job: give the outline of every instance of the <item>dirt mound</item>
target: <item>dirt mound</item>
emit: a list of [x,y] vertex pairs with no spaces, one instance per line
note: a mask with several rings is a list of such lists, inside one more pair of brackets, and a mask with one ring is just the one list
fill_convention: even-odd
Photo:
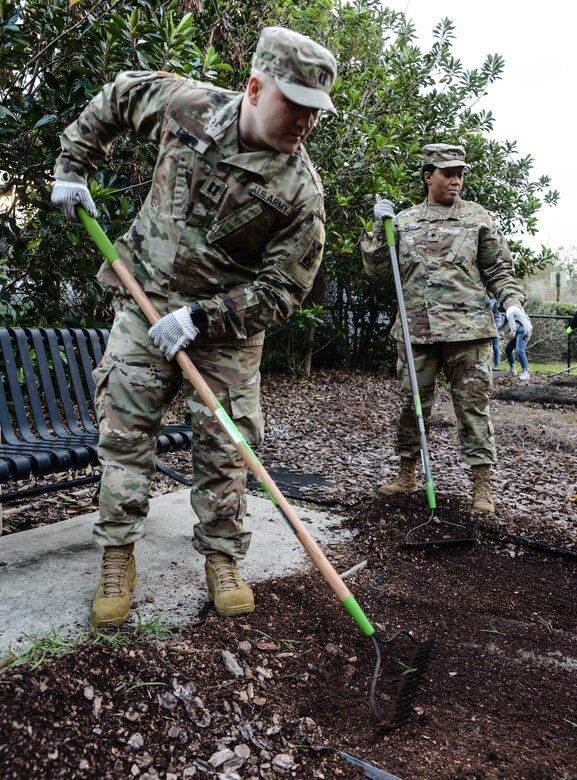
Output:
[[[399,543],[408,528],[424,519],[421,502],[410,496],[364,500],[347,520],[354,539],[329,552],[339,572],[365,560],[369,565],[345,581],[382,638],[407,628],[418,639],[436,639],[430,663],[410,709],[411,721],[393,732],[386,732],[373,720],[367,699],[375,658],[371,641],[363,636],[317,572],[256,585],[257,612],[237,619],[221,620],[213,612],[166,641],[137,642],[127,633],[124,647],[110,634],[107,643],[86,643],[73,653],[56,657],[38,668],[26,666],[6,671],[0,679],[0,776],[15,780],[53,778],[243,778],[362,778],[364,773],[343,759],[338,749],[406,780],[566,780],[577,777],[574,743],[577,708],[574,693],[577,671],[575,636],[577,572],[574,561],[481,537],[473,546],[404,550]],[[386,675],[378,681],[377,700],[384,713],[391,707],[402,666],[395,663],[399,643],[382,644]],[[467,518],[466,506],[447,500],[438,507],[441,518]]]
[[494,397],[500,400],[517,401],[517,402],[539,404],[546,406],[558,405],[559,406],[566,405],[577,406],[577,386],[570,384],[560,384],[555,384],[517,385],[500,388],[495,391]]

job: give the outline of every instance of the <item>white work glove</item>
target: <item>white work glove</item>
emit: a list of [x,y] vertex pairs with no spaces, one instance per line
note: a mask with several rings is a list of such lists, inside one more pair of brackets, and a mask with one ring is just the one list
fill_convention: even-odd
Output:
[[186,306],[164,316],[153,326],[149,329],[148,333],[156,347],[162,351],[168,360],[171,360],[180,349],[184,349],[193,341],[200,331],[192,322],[189,307]]
[[376,201],[374,207],[374,215],[375,223],[382,227],[383,219],[388,218],[392,218],[395,216],[394,211],[394,205],[390,200],[381,199],[380,195],[376,193]]
[[510,329],[510,334],[511,338],[515,336],[518,328],[518,323],[522,326],[525,332],[524,338],[527,342],[532,334],[532,324],[529,318],[525,312],[521,307],[513,305],[508,307],[505,313]]
[[97,217],[97,210],[87,186],[82,184],[56,179],[54,183],[51,199],[52,204],[60,208],[67,218],[73,221],[79,222],[75,210],[76,206],[82,206],[90,217]]

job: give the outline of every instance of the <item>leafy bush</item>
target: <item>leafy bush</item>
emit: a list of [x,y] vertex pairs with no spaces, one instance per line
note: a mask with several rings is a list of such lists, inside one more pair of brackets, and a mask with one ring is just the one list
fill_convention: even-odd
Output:
[[[532,158],[519,155],[515,142],[498,142],[485,136],[494,128],[491,112],[474,110],[478,100],[503,73],[503,58],[490,54],[479,67],[468,69],[453,55],[454,27],[448,18],[436,25],[432,49],[423,52],[416,43],[414,26],[404,15],[382,7],[380,0],[332,0],[248,2],[181,0],[74,3],[64,0],[0,0],[0,188],[8,205],[0,214],[0,261],[7,277],[0,280],[0,321],[24,324],[101,325],[111,320],[110,303],[96,279],[98,256],[79,226],[67,224],[50,206],[51,174],[59,148],[59,133],[120,69],[163,69],[232,88],[241,88],[249,72],[251,54],[263,25],[281,24],[310,35],[332,49],[340,65],[333,93],[339,116],[322,115],[307,147],[323,181],[326,195],[327,237],[323,270],[304,308],[325,307],[328,311],[316,329],[313,366],[333,361],[361,368],[390,365],[393,351],[387,336],[395,305],[391,288],[370,284],[363,273],[359,248],[361,234],[372,226],[372,206],[376,192],[404,207],[421,200],[420,149],[425,142],[443,141],[465,143],[470,164],[464,196],[478,201],[489,209],[507,234],[524,230],[535,233],[537,212],[542,203],[554,204],[558,197],[546,176],[532,181]],[[147,143],[118,139],[107,164],[90,183],[102,224],[113,240],[127,230],[148,189],[156,151]],[[271,365],[282,361],[283,353],[295,367],[301,335],[298,316],[267,340]],[[516,242],[513,246],[519,276],[543,267],[552,257],[546,247],[536,253]]]

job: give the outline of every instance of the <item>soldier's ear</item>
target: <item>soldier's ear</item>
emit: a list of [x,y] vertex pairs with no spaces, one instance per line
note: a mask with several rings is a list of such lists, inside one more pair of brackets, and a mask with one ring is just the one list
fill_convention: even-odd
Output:
[[261,78],[257,74],[252,74],[249,79],[246,90],[249,103],[253,106],[257,105],[262,89],[262,82]]

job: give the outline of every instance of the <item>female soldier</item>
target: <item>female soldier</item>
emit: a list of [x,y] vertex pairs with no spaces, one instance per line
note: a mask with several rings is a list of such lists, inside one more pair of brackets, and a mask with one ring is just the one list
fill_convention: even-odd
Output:
[[[365,271],[372,280],[385,281],[391,274],[390,254],[386,243],[383,218],[392,218],[408,322],[425,426],[427,431],[438,375],[442,369],[447,377],[457,418],[462,460],[471,466],[473,485],[473,509],[494,513],[489,467],[495,463],[495,444],[489,410],[489,400],[492,383],[490,352],[491,339],[498,335],[485,291],[488,286],[492,289],[513,331],[519,322],[530,337],[532,326],[521,305],[527,299],[515,277],[510,252],[496,225],[484,208],[475,202],[460,200],[465,165],[465,150],[460,145],[432,144],[423,147],[424,163],[422,174],[426,195],[424,202],[395,214],[391,202],[376,197],[374,231],[364,236],[361,247]],[[394,481],[379,488],[379,492],[390,495],[415,489],[419,441],[410,382],[400,323],[397,319],[391,333],[398,343],[398,376],[401,384],[402,408],[398,424],[397,449],[400,459],[399,473]]]

